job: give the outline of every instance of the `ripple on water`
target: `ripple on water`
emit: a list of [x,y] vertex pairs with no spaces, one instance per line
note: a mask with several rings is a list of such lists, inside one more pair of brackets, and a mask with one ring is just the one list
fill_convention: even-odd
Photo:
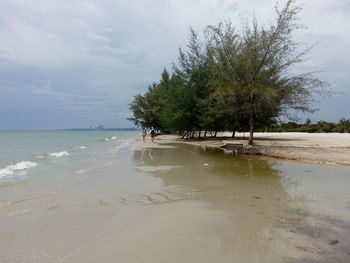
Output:
[[193,198],[201,192],[199,190],[189,189],[191,190],[187,190],[181,189],[183,190],[163,191],[161,191],[151,192],[134,196],[126,197],[120,197],[121,203],[127,205],[147,205],[160,204],[177,201]]

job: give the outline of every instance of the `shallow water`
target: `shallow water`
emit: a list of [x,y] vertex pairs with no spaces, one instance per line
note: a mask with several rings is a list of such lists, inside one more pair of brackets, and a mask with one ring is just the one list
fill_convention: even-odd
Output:
[[[347,189],[350,184],[350,167],[319,166],[250,156],[238,156],[220,151],[180,144],[166,144],[161,147],[150,147],[133,150],[124,146],[113,152],[118,143],[114,142],[93,158],[65,156],[67,164],[62,161],[56,174],[52,167],[44,169],[39,176],[28,176],[24,179],[0,184],[0,248],[1,262],[350,262],[350,195]],[[78,161],[73,165],[71,158]],[[82,171],[83,162],[87,168]]]

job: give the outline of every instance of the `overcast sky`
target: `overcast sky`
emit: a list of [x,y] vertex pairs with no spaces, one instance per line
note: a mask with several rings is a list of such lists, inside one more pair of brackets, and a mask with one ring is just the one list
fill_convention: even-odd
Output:
[[[146,92],[148,84],[158,80],[163,67],[170,68],[172,62],[176,61],[179,47],[186,45],[189,26],[201,31],[207,24],[216,24],[228,18],[239,26],[241,17],[255,14],[260,24],[267,24],[274,19],[274,0],[127,0],[0,0],[0,129],[47,129],[96,126],[101,124],[107,127],[132,127],[131,123],[124,119],[129,116],[128,106],[134,94]],[[320,110],[309,117],[314,121],[322,120],[337,121],[342,117],[350,118],[350,92],[349,88],[350,48],[350,7],[349,0],[303,0],[304,9],[300,14],[300,22],[308,26],[308,29],[298,33],[296,39],[312,44],[317,43],[310,56],[310,60],[299,67],[305,71],[322,71],[317,76],[322,80],[329,82],[336,93],[331,98],[321,99]],[[286,1],[280,1],[282,6]]]

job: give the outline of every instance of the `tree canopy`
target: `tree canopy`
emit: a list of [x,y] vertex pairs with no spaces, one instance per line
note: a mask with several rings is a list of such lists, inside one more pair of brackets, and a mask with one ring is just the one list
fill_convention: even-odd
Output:
[[133,115],[130,119],[138,126],[148,127],[153,126],[165,132],[181,132],[189,135],[196,131],[209,131],[229,130],[234,131],[250,130],[249,144],[253,144],[253,132],[260,127],[272,124],[282,115],[288,116],[292,112],[312,112],[310,106],[313,99],[313,93],[326,85],[310,73],[295,74],[292,70],[294,66],[304,61],[310,49],[301,45],[293,40],[292,33],[301,27],[296,23],[297,15],[300,9],[293,0],[288,0],[284,7],[280,9],[276,6],[276,21],[267,27],[260,26],[254,17],[251,22],[244,22],[242,31],[237,31],[231,22],[227,21],[216,26],[209,25],[201,35],[191,28],[189,35],[189,41],[185,50],[179,49],[178,63],[174,63],[171,73],[164,69],[159,82],[149,86],[148,91],[143,95],[137,94],[130,105],[130,109]]

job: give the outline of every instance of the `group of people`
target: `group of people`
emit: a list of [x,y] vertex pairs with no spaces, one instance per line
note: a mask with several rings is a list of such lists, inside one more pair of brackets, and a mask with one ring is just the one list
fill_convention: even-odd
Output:
[[[156,133],[153,127],[151,127],[149,133],[151,137],[151,141],[153,144],[154,140],[154,139],[156,135]],[[143,139],[143,141],[146,142],[146,140],[147,132],[145,128],[143,128],[142,130],[142,134],[141,132]]]

